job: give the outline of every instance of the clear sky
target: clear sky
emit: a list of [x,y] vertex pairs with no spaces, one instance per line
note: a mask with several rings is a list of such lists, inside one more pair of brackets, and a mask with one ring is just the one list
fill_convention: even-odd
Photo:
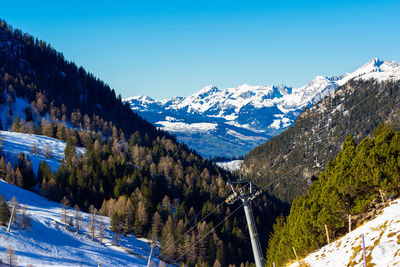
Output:
[[107,83],[125,98],[136,95],[147,95],[155,99],[162,99],[178,95],[187,96],[210,84],[223,88],[232,87],[245,83],[252,85],[274,85],[302,86],[317,75],[336,75],[352,71],[374,57],[400,61],[400,1],[385,0],[345,1],[339,0],[295,1],[220,1],[216,0],[178,1],[167,0],[157,1],[88,1],[80,0],[56,1],[52,0],[30,1],[1,1],[0,8],[0,17],[13,26],[44,40],[63,53],[67,59],[81,65]]

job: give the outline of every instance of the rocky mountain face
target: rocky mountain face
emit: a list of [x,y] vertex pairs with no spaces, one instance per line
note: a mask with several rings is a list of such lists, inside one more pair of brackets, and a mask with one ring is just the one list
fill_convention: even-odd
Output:
[[284,86],[252,86],[244,84],[236,88],[219,89],[215,86],[208,86],[196,93],[187,97],[177,97],[159,101],[146,96],[138,96],[125,99],[130,105],[132,109],[161,129],[165,130],[175,135],[179,141],[184,142],[190,147],[207,157],[220,156],[232,157],[247,154],[250,150],[290,127],[304,108],[309,107],[323,98],[333,93],[341,85],[353,78],[360,78],[367,79],[377,77],[385,79],[398,75],[399,71],[398,63],[391,61],[381,61],[375,58],[352,73],[333,77],[317,76],[306,85],[299,88],[295,88]]
[[338,152],[347,135],[351,135],[358,141],[372,134],[379,123],[392,124],[395,129],[400,129],[399,117],[400,113],[400,64],[393,61],[381,61],[376,59],[366,64],[354,73],[350,75],[346,75],[336,82],[339,86],[335,92],[319,101],[311,107],[304,110],[298,117],[294,125],[262,145],[252,150],[245,158],[241,170],[244,175],[254,179],[262,186],[266,188],[280,199],[285,201],[290,202],[297,196],[307,191],[313,180],[318,179],[318,175]]

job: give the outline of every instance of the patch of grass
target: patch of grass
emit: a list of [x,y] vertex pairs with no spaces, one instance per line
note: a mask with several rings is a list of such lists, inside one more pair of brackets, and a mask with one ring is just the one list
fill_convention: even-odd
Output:
[[353,255],[350,257],[348,266],[353,266],[358,263],[355,259],[356,259],[357,255],[362,249],[361,245],[357,245],[359,246],[353,247]]
[[396,236],[396,232],[392,232],[388,234],[387,237],[390,238],[394,236],[395,234]]

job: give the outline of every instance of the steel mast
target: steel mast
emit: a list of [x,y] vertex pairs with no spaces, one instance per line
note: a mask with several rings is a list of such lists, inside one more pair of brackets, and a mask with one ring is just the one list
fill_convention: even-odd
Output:
[[[242,200],[249,231],[253,253],[255,261],[256,267],[264,267],[265,264],[258,235],[252,210],[249,201],[252,200],[259,195],[262,191],[257,189],[252,183],[252,181],[238,181],[229,183],[230,186],[233,192],[226,200],[226,204],[231,204],[235,203],[238,199]],[[237,191],[233,186],[233,184],[239,184],[240,186]]]

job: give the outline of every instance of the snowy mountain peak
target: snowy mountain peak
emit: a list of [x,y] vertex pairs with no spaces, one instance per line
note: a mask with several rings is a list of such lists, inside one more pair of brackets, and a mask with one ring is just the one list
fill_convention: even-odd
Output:
[[213,85],[208,85],[210,86],[206,86],[198,92],[198,95],[208,94],[209,93],[213,93],[219,91],[218,87],[217,87]]
[[124,101],[128,101],[135,100],[143,102],[154,102],[154,100],[148,96],[142,95],[140,96],[136,96],[130,97],[126,99],[124,99]]
[[400,80],[400,64],[395,61],[383,61],[378,58],[374,58],[359,68],[355,72],[345,74],[342,79],[337,81],[338,85],[343,85],[352,79],[365,79],[363,80],[373,79],[379,81],[388,80],[392,79],[393,80]]
[[376,71],[379,70],[380,66],[385,62],[383,61],[382,61],[378,58],[376,57],[374,58],[359,68],[358,70],[364,70],[366,72]]
[[[187,97],[177,97],[160,101],[156,101],[142,96],[125,100],[130,102],[132,108],[140,113],[143,117],[162,129],[172,132],[177,136],[179,141],[184,141],[205,156],[225,155],[230,156],[238,156],[246,153],[257,144],[261,143],[292,125],[294,121],[302,109],[315,103],[352,79],[373,79],[379,81],[394,79],[400,79],[400,64],[394,61],[383,61],[378,58],[374,58],[351,73],[331,77],[317,76],[304,86],[298,88],[294,88],[283,85],[279,86],[255,86],[245,83],[233,88],[220,89],[212,84]],[[194,131],[188,131],[188,129],[198,129],[199,136],[194,136]],[[221,151],[221,143],[227,143],[225,150],[230,152]],[[210,147],[210,140],[216,144],[214,152]],[[204,134],[204,128],[210,136],[206,138]],[[195,138],[205,140],[206,144],[200,142]],[[168,117],[177,119],[172,121],[167,119]],[[235,145],[238,150],[233,151]]]

